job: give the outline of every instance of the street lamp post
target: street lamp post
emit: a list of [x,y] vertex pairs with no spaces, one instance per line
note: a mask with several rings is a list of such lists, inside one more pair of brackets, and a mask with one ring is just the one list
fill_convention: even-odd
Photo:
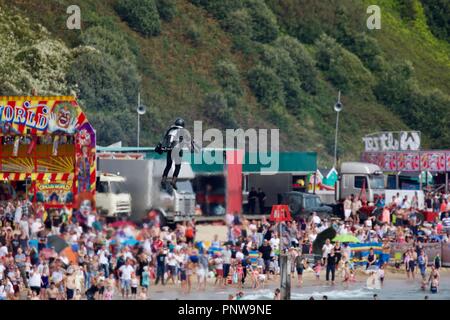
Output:
[[338,94],[338,99],[334,106],[334,109],[336,113],[336,122],[335,137],[334,156],[334,167],[336,170],[337,162],[337,150],[338,134],[339,118],[339,114],[342,110],[343,106],[340,100],[341,95],[341,91],[339,91]]
[[137,118],[137,146],[139,149],[140,145],[140,116],[145,114],[146,110],[146,107],[143,105],[141,105],[140,98],[140,91],[138,94],[138,105],[136,110],[137,112],[138,117]]

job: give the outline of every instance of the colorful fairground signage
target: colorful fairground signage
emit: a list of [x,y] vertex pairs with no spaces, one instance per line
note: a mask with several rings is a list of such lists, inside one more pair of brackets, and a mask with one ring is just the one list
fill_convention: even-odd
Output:
[[[0,101],[0,134],[25,134],[29,133],[39,135],[50,133],[72,134],[86,121],[86,117],[79,107],[76,101],[73,97],[49,97],[49,100],[45,97],[3,97]],[[43,100],[36,100],[38,98]]]

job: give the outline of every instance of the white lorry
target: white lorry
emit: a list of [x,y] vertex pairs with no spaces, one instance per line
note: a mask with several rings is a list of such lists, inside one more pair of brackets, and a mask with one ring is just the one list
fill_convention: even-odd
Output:
[[131,212],[131,204],[132,200],[130,194],[125,187],[126,181],[124,177],[111,173],[101,172],[97,172],[96,191],[96,202],[97,212],[109,218],[115,218],[128,217]]
[[[183,163],[177,181],[177,190],[173,189],[168,183],[166,188],[161,188],[161,178],[165,165],[165,159],[139,159],[135,160],[123,159],[102,159],[100,158],[98,162],[99,169],[103,171],[116,173],[125,179],[123,186],[131,195],[132,212],[130,218],[134,220],[141,220],[146,217],[151,210],[155,210],[159,216],[161,224],[172,223],[192,218],[195,213],[195,194],[192,187],[192,181],[194,178],[194,173],[189,163]],[[169,173],[169,177],[172,177],[173,167]]]
[[367,202],[370,203],[375,201],[379,197],[385,193],[385,178],[379,166],[374,164],[359,162],[343,162],[341,165],[336,191],[336,201],[344,201],[347,196],[354,195],[360,195],[362,188],[364,187],[366,191]]

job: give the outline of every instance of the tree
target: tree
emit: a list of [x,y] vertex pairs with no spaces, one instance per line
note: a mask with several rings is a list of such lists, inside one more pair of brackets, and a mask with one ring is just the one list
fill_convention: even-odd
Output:
[[123,87],[121,79],[116,72],[114,60],[110,56],[94,51],[91,52],[85,52],[76,57],[70,66],[67,75],[67,81],[70,85],[78,87],[78,95],[85,103],[91,110],[101,111],[110,111],[117,110],[127,103],[123,91]]
[[283,107],[285,104],[284,95],[283,84],[281,80],[272,69],[262,66],[258,65],[250,70],[248,74],[248,79],[250,87],[255,95],[258,101],[264,106],[268,107],[276,103],[281,104]]
[[158,9],[156,5],[155,0],[120,0],[116,7],[116,11],[123,20],[127,22],[130,27],[146,36],[155,36],[160,34],[161,30],[161,26]]
[[279,33],[279,28],[277,22],[276,16],[272,12],[267,6],[264,1],[256,0],[246,0],[245,5],[248,10],[252,20],[252,40],[254,40],[263,43],[267,43],[271,42],[277,38]]
[[288,36],[282,36],[277,39],[274,46],[280,47],[287,51],[290,57],[293,61],[300,81],[302,89],[310,93],[315,93],[317,88],[317,71],[315,67],[315,62],[313,57],[309,53],[305,47],[296,39],[292,37]]
[[177,12],[176,7],[176,0],[156,0],[156,3],[157,9],[159,13],[160,18],[168,22],[172,21],[172,20],[175,16]]

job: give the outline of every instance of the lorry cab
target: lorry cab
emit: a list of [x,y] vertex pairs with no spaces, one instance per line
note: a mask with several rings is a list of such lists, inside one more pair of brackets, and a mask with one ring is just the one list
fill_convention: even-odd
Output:
[[163,187],[159,186],[159,197],[155,202],[156,208],[163,213],[164,219],[168,222],[177,222],[182,221],[187,218],[191,218],[195,212],[195,195],[190,176],[186,176],[183,172],[179,177],[176,183],[177,188],[176,190],[168,183]]
[[97,175],[96,190],[96,204],[98,212],[108,217],[112,218],[112,217],[116,218],[130,215],[131,211],[131,196],[127,189],[125,184],[126,178],[121,176],[109,173],[100,173]]
[[372,164],[360,162],[344,162],[341,166],[340,174],[338,184],[338,189],[336,193],[338,201],[343,201],[347,196],[356,195],[360,195],[363,188],[365,188],[368,203],[373,202],[379,197],[385,193],[385,178],[379,166]]

